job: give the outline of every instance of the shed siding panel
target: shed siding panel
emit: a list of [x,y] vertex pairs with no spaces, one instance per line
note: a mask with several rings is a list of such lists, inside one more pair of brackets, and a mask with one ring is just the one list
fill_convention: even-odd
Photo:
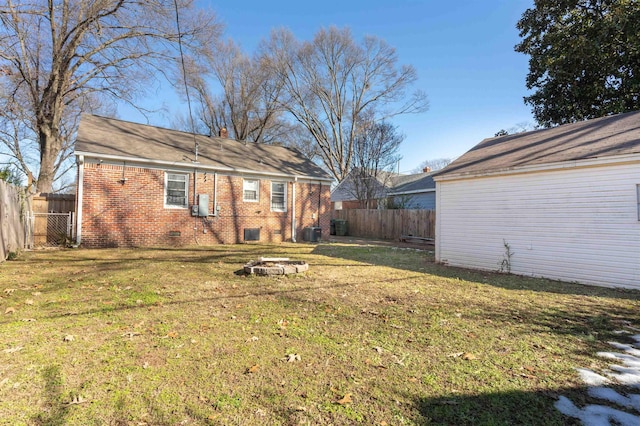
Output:
[[505,242],[512,251],[511,273],[601,285],[640,288],[640,227],[636,186],[640,181],[640,165],[634,164],[553,171],[516,175],[438,182],[437,231],[436,259],[451,265],[498,271],[505,256]]

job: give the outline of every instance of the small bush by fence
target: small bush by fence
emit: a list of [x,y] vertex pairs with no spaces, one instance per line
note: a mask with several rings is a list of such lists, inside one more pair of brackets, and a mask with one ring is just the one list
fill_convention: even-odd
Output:
[[14,253],[24,248],[27,231],[25,227],[26,215],[30,208],[28,200],[23,194],[21,189],[0,180],[0,261],[6,260],[10,253]]
[[435,210],[404,209],[348,209],[344,210],[334,210],[333,219],[343,219],[347,221],[348,235],[357,237],[396,240],[405,235],[411,235],[415,237],[435,239]]

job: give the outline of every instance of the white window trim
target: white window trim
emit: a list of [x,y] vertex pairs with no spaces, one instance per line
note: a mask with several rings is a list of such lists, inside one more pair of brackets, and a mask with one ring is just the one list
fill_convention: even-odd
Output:
[[[243,179],[243,186],[242,190],[243,196],[243,202],[252,202],[258,203],[260,199],[260,180],[258,179]],[[256,183],[256,199],[246,199],[245,196],[245,183],[249,181],[257,182]]]
[[[189,173],[177,172],[165,171],[164,182],[164,187],[163,198],[164,208],[169,209],[189,209],[189,184],[190,178]],[[185,185],[185,198],[186,204],[181,206],[173,204],[167,204],[168,178],[169,174],[180,175],[186,176]]]
[[[269,201],[270,205],[270,210],[274,212],[287,212],[288,202],[288,186],[286,181],[271,181],[271,187],[270,185],[271,192]],[[284,208],[282,209],[274,209],[273,206],[273,185],[275,184],[282,184],[284,189]]]

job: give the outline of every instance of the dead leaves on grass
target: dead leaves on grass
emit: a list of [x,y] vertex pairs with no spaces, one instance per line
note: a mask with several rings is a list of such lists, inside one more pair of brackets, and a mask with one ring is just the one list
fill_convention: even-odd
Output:
[[295,353],[289,353],[291,354],[287,354],[283,360],[286,360],[286,362],[290,363],[292,362],[301,361],[301,356]]
[[80,395],[74,395],[71,401],[65,404],[63,404],[67,406],[76,405],[88,402],[87,400]]
[[342,405],[352,404],[353,402],[351,393],[345,393],[344,396],[336,401],[337,404]]
[[477,356],[472,353],[468,352],[456,352],[458,353],[453,353],[448,355],[448,357],[455,358],[460,358],[464,360],[474,360],[478,359]]
[[21,351],[23,348],[22,346],[18,346],[16,347],[5,349],[2,351],[5,353],[13,353]]
[[167,339],[169,338],[174,339],[178,337],[179,336],[177,332],[173,331],[170,332],[166,335],[158,338],[163,339]]

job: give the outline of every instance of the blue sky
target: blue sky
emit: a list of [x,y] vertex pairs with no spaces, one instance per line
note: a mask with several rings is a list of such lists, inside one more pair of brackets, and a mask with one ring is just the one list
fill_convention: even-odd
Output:
[[[448,2],[427,0],[351,0],[311,2],[285,0],[259,1],[252,0],[216,2],[200,0],[200,5],[214,10],[225,27],[224,36],[240,44],[247,53],[252,53],[262,38],[267,38],[272,28],[288,27],[298,39],[310,39],[319,28],[328,26],[349,27],[357,41],[366,35],[378,36],[396,48],[400,63],[414,65],[419,77],[416,87],[427,93],[431,107],[426,113],[402,117],[394,121],[406,138],[401,149],[400,171],[407,172],[415,168],[424,160],[446,157],[455,158],[485,138],[493,136],[499,129],[509,129],[521,123],[534,123],[530,107],[523,104],[523,97],[527,95],[525,80],[528,70],[528,57],[513,50],[519,39],[515,24],[526,9],[533,6],[533,0],[460,0]],[[121,110],[120,118],[141,121],[138,117],[126,117]],[[152,117],[151,124],[160,124]]]

